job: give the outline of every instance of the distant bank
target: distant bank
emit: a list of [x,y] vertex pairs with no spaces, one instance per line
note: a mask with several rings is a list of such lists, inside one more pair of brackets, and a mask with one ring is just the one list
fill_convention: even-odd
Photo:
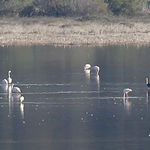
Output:
[[110,23],[106,23],[98,21],[86,21],[82,22],[69,19],[52,19],[48,21],[39,19],[35,21],[35,20],[30,21],[9,19],[0,19],[0,46],[15,45],[92,45],[99,46],[111,44],[120,45],[125,44],[146,45],[150,44],[150,23],[134,22],[130,22],[126,23],[122,22]]

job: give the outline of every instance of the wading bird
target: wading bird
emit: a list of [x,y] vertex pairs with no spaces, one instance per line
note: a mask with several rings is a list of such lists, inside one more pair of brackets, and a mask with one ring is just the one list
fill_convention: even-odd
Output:
[[95,74],[95,75],[99,75],[100,67],[98,66],[95,66],[91,67],[91,72]]
[[124,96],[124,97],[128,97],[128,93],[132,91],[132,89],[128,88],[127,88],[123,90]]
[[[24,100],[24,96],[21,95],[21,89],[18,87],[14,87],[12,88],[13,100],[18,101],[22,103]],[[14,85],[14,84],[13,83],[13,85]]]
[[24,100],[24,96],[20,96],[19,101],[20,99],[21,104]]
[[1,82],[1,86],[4,92],[7,92],[8,90],[8,81],[5,79],[4,78]]
[[146,78],[146,84],[149,89],[150,87],[150,85],[149,80],[150,79]]
[[90,64],[86,64],[84,67],[85,74],[86,73],[90,73],[91,65]]
[[99,74],[100,68],[99,66],[92,66],[92,68],[90,64],[86,64],[84,67],[85,74],[86,73],[91,73],[97,75]]
[[6,92],[8,88],[8,86],[12,84],[12,79],[10,75],[11,73],[11,71],[8,71],[8,79],[4,79],[1,81],[2,85],[2,88],[5,89]]
[[12,90],[13,93],[21,93],[21,89],[18,87],[13,87]]

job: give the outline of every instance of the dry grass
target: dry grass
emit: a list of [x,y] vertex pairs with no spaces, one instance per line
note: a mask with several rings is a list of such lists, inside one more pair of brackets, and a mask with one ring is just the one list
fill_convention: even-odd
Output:
[[88,21],[84,22],[80,22],[69,19],[62,19],[60,20],[53,20],[45,22],[37,20],[33,22],[25,22],[18,20],[10,20],[12,21],[5,20],[1,20],[0,25],[0,45],[4,46],[7,45],[36,45],[40,44],[47,45],[53,44],[58,45],[97,45],[97,46],[109,44],[138,44],[136,45],[150,44],[150,23],[133,22],[127,23],[112,23],[106,24],[98,22],[92,22]]

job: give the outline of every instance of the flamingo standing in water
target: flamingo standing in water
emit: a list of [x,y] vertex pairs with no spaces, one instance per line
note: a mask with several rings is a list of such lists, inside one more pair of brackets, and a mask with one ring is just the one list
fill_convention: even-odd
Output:
[[86,73],[90,73],[91,65],[90,64],[86,64],[84,67],[85,74]]
[[99,75],[100,67],[98,66],[95,66],[91,67],[91,73],[92,71],[95,75]]
[[123,101],[125,109],[126,110],[129,115],[132,107],[132,102],[129,101],[128,97],[128,93],[132,91],[132,89],[128,88],[127,88],[123,90],[124,96],[123,97]]
[[132,91],[132,89],[128,88],[127,88],[123,90],[124,96],[124,97],[128,97],[128,93]]
[[1,83],[4,85],[8,85],[8,81],[5,79],[3,79]]
[[21,95],[21,89],[18,87],[14,87],[14,83],[12,87],[13,98],[20,101],[22,103],[24,100],[24,96]]
[[12,90],[13,93],[21,93],[21,89],[18,87],[13,87]]
[[7,92],[8,90],[8,81],[5,79],[4,79],[1,81],[2,85],[1,86],[4,92]]
[[5,92],[11,92],[12,83],[11,72],[12,71],[8,71],[8,79],[3,79],[1,83],[2,83],[2,87]]
[[150,85],[149,80],[150,79],[146,78],[146,84],[149,89],[150,87]]
[[24,100],[25,99],[24,96],[21,95],[19,99],[20,102],[22,103]]
[[25,99],[24,96],[21,95],[21,91],[19,87],[15,87],[12,89],[13,95],[13,100],[18,101],[21,103],[23,103],[24,99]]
[[99,87],[100,79],[99,75],[100,67],[98,66],[92,66],[92,68],[90,64],[86,64],[84,67],[85,74],[86,78],[86,81],[89,85],[90,82],[94,83],[96,80],[96,82],[98,86],[98,91],[99,89],[100,85]]
[[99,74],[100,68],[99,66],[92,66],[92,68],[90,64],[86,64],[84,67],[85,74],[86,73],[91,73],[97,75]]
[[3,79],[1,82],[3,86],[9,86],[7,85],[12,84],[11,71],[8,71],[8,79]]

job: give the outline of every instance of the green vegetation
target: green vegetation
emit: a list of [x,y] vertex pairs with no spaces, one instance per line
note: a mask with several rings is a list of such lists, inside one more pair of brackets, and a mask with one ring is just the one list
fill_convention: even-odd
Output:
[[130,16],[135,15],[140,13],[142,14],[144,9],[146,6],[148,2],[147,0],[0,0],[0,16],[19,16],[23,17],[44,16],[51,16],[58,17],[62,16],[66,17],[83,16],[87,18],[91,16],[97,16],[97,17],[108,14],[121,15],[126,16]]
[[114,13],[114,14],[119,15],[120,15],[120,14],[129,16],[134,15],[137,13],[139,13],[143,11],[143,10],[146,6],[148,1],[146,0],[106,0],[104,1],[108,3],[108,9]]

